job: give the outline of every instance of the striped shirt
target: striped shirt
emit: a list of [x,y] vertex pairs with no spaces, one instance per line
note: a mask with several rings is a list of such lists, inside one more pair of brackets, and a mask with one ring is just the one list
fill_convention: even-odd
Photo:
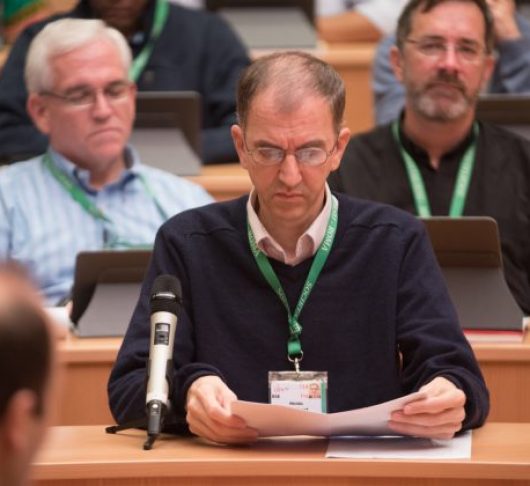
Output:
[[[53,305],[69,294],[72,283],[76,256],[78,252],[111,248],[118,249],[130,246],[152,245],[157,230],[165,218],[187,209],[212,202],[211,196],[199,186],[169,173],[141,164],[135,151],[127,147],[125,154],[128,165],[120,179],[98,190],[92,189],[88,183],[90,174],[50,149],[50,155],[55,165],[66,174],[107,217],[110,222],[95,218],[84,209],[56,179],[43,163],[42,156],[23,162],[16,163],[0,171],[0,260],[15,260],[25,266],[41,291],[48,305]],[[142,176],[154,197],[146,189]]]

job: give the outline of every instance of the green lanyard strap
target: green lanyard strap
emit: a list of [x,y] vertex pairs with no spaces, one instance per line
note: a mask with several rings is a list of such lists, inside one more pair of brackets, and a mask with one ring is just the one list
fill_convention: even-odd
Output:
[[62,171],[54,164],[48,151],[43,155],[43,162],[45,166],[66,191],[69,193],[73,200],[77,202],[87,213],[94,217],[94,219],[104,221],[111,224],[113,222],[88,198],[83,190],[78,186]]
[[159,37],[167,20],[169,12],[169,5],[167,0],[157,0],[155,8],[153,24],[149,37],[144,47],[132,63],[129,73],[131,79],[136,82],[144,69],[152,53],[155,43]]
[[315,256],[297,303],[295,310],[292,314],[284,291],[278,278],[265,254],[258,247],[255,238],[249,223],[247,222],[247,230],[250,249],[263,276],[283,304],[287,311],[289,330],[289,336],[287,346],[289,360],[295,364],[295,368],[298,373],[299,369],[299,363],[303,357],[303,353],[300,340],[300,336],[302,332],[302,327],[298,320],[299,316],[311,292],[330,253],[336,232],[338,221],[338,202],[332,195],[332,203],[331,212],[325,234],[322,242]]
[[[113,226],[115,226],[112,220],[88,198],[85,192],[77,185],[61,170],[55,165],[49,152],[46,152],[43,157],[43,163],[53,176],[60,184],[81,207],[96,220],[101,220]],[[137,174],[143,186],[145,191],[153,201],[160,215],[164,221],[168,219],[168,215],[164,210],[150,186],[145,178],[142,174]],[[136,247],[137,246],[122,242],[126,246]],[[143,248],[147,245],[139,245]]]
[[[465,152],[461,160],[451,201],[449,213],[449,217],[458,217],[462,216],[468,191],[475,160],[476,144],[476,139],[479,132],[479,128],[476,122],[473,127],[475,139]],[[399,133],[399,122],[397,119],[392,125],[392,129],[394,137],[400,148],[401,155],[404,162],[413,196],[418,216],[423,217],[430,217],[432,214],[424,182],[419,169],[416,163],[402,145]]]

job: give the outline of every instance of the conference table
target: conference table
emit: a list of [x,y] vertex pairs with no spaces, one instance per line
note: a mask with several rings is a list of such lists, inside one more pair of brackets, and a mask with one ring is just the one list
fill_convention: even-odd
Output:
[[138,430],[124,431],[117,435],[107,435],[102,426],[56,427],[50,430],[47,441],[34,463],[32,477],[36,486],[72,486],[143,485],[158,486],[181,485],[191,486],[206,485],[257,485],[266,486],[280,484],[311,486],[322,485],[405,486],[479,486],[528,485],[530,480],[530,424],[504,423],[490,423],[473,432],[471,459],[338,459],[325,457],[328,442],[326,438],[294,437],[262,439],[249,446],[234,447],[217,445],[192,437],[161,436],[149,452],[141,449],[146,433]]
[[[61,340],[58,345],[60,362],[62,370],[61,394],[57,402],[57,417],[54,423],[58,425],[83,425],[112,424],[113,420],[108,408],[106,388],[108,377],[121,343],[121,338],[78,338],[69,334],[66,339]],[[491,410],[489,420],[500,422],[530,422],[530,335],[526,335],[524,342],[515,344],[478,343],[472,345],[491,393]]]

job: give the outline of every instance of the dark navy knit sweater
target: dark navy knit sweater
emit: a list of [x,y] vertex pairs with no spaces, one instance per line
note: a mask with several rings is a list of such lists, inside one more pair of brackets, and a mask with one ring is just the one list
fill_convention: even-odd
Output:
[[[465,391],[467,398],[465,428],[476,427],[484,423],[489,407],[488,393],[475,358],[462,332],[422,224],[412,216],[394,208],[337,195],[339,202],[339,224],[331,253],[301,314],[303,358],[302,370],[328,371],[328,412],[334,412],[372,405],[414,391],[437,376],[443,375]],[[175,371],[172,398],[176,415],[182,417],[187,387],[199,376],[212,373],[221,376],[240,399],[268,402],[267,371],[272,370],[292,370],[287,358],[288,323],[285,309],[260,272],[250,251],[246,233],[246,198],[215,204],[181,213],[164,224],[157,235],[153,257],[140,298],[109,381],[110,408],[119,423],[144,415],[146,366],[149,349],[149,294],[154,278],[162,273],[179,276],[183,288],[184,310],[178,321],[174,351]],[[271,260],[293,310],[311,264],[311,258],[293,267]]]

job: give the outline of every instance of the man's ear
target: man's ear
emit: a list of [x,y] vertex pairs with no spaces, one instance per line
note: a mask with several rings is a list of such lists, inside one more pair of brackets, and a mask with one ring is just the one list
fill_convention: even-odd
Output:
[[37,397],[33,391],[25,389],[17,391],[11,398],[8,404],[4,417],[4,428],[5,432],[3,437],[5,450],[11,451],[15,454],[20,454],[25,451],[30,449],[34,446],[30,443],[36,440],[33,431],[35,420],[37,419],[35,410],[37,402]]
[[240,125],[234,124],[231,128],[231,133],[233,141],[241,166],[245,168],[247,167],[245,146],[243,130]]
[[330,168],[331,171],[335,171],[339,168],[343,155],[351,136],[350,128],[344,127],[340,130],[337,140],[335,152],[331,156],[332,158]]
[[33,122],[36,126],[43,134],[48,135],[50,131],[49,114],[49,109],[47,101],[43,96],[36,93],[30,93],[26,104],[27,110]]
[[396,78],[401,82],[403,81],[403,62],[402,53],[396,45],[392,46],[389,54],[390,58],[390,62],[393,71]]

